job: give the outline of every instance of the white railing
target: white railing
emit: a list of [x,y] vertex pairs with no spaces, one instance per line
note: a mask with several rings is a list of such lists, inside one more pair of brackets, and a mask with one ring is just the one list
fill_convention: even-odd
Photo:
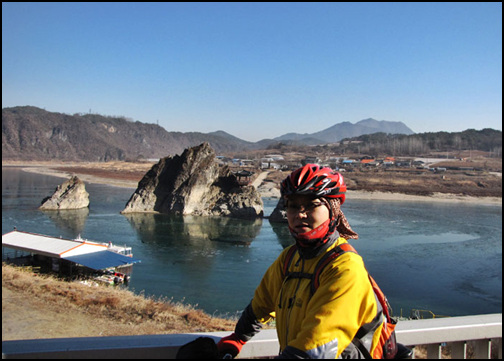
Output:
[[[2,358],[127,358],[162,358],[167,359],[174,358],[179,347],[201,336],[210,337],[217,341],[231,332],[222,332],[154,335],[95,337],[2,341]],[[497,357],[502,359],[502,314],[484,315],[402,321],[397,324],[397,341],[411,348],[420,345],[427,345],[427,358],[440,358],[442,347],[451,346],[451,358],[466,358],[466,352],[468,345],[473,347],[473,357],[477,359],[490,358],[492,345],[496,349]],[[240,358],[259,358],[277,355],[279,348],[275,330],[269,329],[262,331],[243,347]]]
[[427,359],[440,359],[442,348],[446,346],[450,346],[452,359],[465,359],[467,354],[467,349],[469,345],[472,350],[474,359],[489,359],[493,342],[497,350],[499,358],[502,358],[502,314],[490,314],[488,315],[483,315],[459,317],[439,318],[418,320],[402,321],[398,323],[397,330],[397,338],[398,342],[411,347],[422,345],[427,345]]

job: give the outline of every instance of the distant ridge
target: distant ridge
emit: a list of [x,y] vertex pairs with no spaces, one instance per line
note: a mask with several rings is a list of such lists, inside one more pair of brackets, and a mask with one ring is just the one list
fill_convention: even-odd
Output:
[[171,155],[180,154],[187,148],[198,145],[206,141],[210,144],[217,153],[248,149],[254,144],[231,136],[224,132],[216,132],[217,134],[169,132],[158,125],[128,120],[123,117],[113,117],[94,114],[77,114],[71,115],[46,111],[37,107],[23,106],[2,109],[2,160],[30,160],[99,161],[151,159],[158,159]]
[[389,134],[414,134],[414,132],[402,122],[394,122],[382,120],[380,121],[370,118],[359,121],[355,124],[348,122],[344,122],[336,124],[324,130],[310,134],[305,134],[289,133],[273,139],[278,141],[293,140],[300,141],[304,143],[313,145],[315,144],[334,143],[346,138],[351,138],[366,134],[381,132]]
[[[76,114],[72,115],[48,111],[32,106],[2,108],[2,160],[21,160],[44,161],[52,160],[69,161],[99,161],[157,159],[182,153],[185,149],[199,145],[204,142],[208,142],[217,154],[234,153],[247,150],[268,149],[282,144],[300,146],[336,143],[343,139],[355,138],[373,134],[391,134],[399,136],[418,136],[402,122],[379,121],[372,118],[365,119],[353,124],[349,122],[338,123],[326,129],[309,134],[288,133],[272,139],[264,139],[255,143],[242,140],[222,130],[209,133],[191,132],[170,132],[155,124],[144,123],[121,117],[106,116],[95,114]],[[460,145],[465,143],[463,133],[461,140]]]

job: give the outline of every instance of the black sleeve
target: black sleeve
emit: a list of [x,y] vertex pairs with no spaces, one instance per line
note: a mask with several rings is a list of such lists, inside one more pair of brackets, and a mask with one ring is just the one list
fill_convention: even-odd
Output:
[[244,310],[235,328],[235,333],[241,340],[245,342],[249,341],[252,337],[260,331],[263,325],[259,322],[254,314],[251,303],[250,303]]

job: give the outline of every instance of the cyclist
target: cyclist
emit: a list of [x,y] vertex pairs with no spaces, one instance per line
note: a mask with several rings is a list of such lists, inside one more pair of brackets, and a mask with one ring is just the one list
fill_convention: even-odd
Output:
[[[319,286],[312,295],[310,275],[314,273],[317,263],[327,252],[351,239],[357,239],[358,235],[353,231],[340,207],[345,201],[346,187],[342,175],[327,167],[321,167],[315,164],[308,164],[291,173],[281,184],[281,195],[284,202],[289,229],[296,243],[285,249],[267,270],[255,292],[252,301],[244,310],[232,334],[221,339],[217,345],[221,355],[229,354],[235,357],[241,350],[242,346],[261,329],[262,325],[275,318],[280,350],[279,358],[364,358],[363,354],[353,341],[359,329],[367,331],[360,341],[371,354],[379,345],[380,332],[383,325],[382,319],[377,316],[382,309],[376,299],[362,259],[357,253],[349,252],[340,255],[324,268],[319,277]],[[287,266],[286,261],[290,250],[296,252]]]

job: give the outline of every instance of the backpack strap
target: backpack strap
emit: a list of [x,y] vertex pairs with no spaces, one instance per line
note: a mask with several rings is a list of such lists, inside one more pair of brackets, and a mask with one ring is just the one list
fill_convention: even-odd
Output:
[[288,280],[292,278],[304,278],[312,280],[313,276],[313,275],[309,273],[299,272],[291,272],[288,270],[294,258],[294,256],[298,250],[296,245],[295,245],[291,247],[287,253],[286,260],[285,258],[283,269],[284,281]]
[[325,254],[316,265],[314,274],[299,272],[290,272],[289,269],[296,253],[298,250],[296,245],[292,246],[288,251],[284,262],[283,269],[284,281],[292,278],[305,278],[311,280],[311,295],[313,295],[319,286],[319,279],[320,275],[325,267],[336,258],[342,254],[347,252],[351,252],[358,254],[356,250],[348,243],[344,243],[340,245],[335,247]]
[[294,257],[294,255],[297,251],[297,246],[295,245],[293,245],[289,250],[287,253],[286,259],[285,259],[283,268],[283,272],[284,278],[288,276],[288,269],[290,266]]
[[391,323],[395,323],[391,316],[390,314],[390,310],[391,308],[389,303],[384,293],[383,293],[378,285],[371,275],[367,274],[369,279],[379,304],[382,306],[384,315],[385,315],[387,322]]
[[[377,328],[382,322],[382,313],[378,312],[374,319],[370,322],[361,326],[352,340],[352,344],[361,352],[365,359],[371,359],[375,358],[371,355],[369,348],[371,347],[372,340],[374,333]],[[365,343],[369,344],[367,347]],[[367,339],[367,342],[364,340]]]
[[315,273],[313,275],[313,280],[311,284],[311,294],[313,295],[319,286],[319,279],[320,275],[325,267],[336,258],[343,254],[347,252],[352,252],[358,254],[356,250],[348,243],[344,243],[335,247],[324,255],[318,263],[315,269]]

